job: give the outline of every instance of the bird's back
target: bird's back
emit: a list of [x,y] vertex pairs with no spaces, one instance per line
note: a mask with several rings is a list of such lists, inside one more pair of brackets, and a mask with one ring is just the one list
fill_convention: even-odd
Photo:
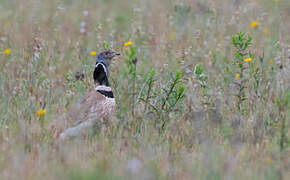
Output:
[[70,114],[69,118],[70,120],[73,124],[90,120],[93,120],[102,121],[115,111],[115,101],[114,97],[113,97],[108,94],[112,94],[112,91],[110,87],[104,86],[97,86],[95,90],[93,90],[84,96],[79,103],[73,104],[70,109]]

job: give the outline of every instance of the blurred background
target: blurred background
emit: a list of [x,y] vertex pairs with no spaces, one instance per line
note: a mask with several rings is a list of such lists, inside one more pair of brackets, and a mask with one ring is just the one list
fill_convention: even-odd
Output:
[[[132,0],[0,0],[0,175],[0,179],[173,179],[286,179],[290,177],[289,130],[289,107],[290,15],[290,0],[226,0],[220,1],[202,0],[148,0],[144,1]],[[121,52],[122,56],[111,63],[110,81],[116,97],[117,111],[110,124],[95,135],[83,141],[72,142],[59,150],[55,145],[57,136],[64,128],[70,105],[76,102],[86,93],[94,88],[92,74],[97,52],[107,48]],[[245,64],[245,74],[240,74],[236,55],[237,51],[231,38],[239,32],[245,32],[245,37],[252,36],[252,43],[246,50],[252,60]],[[241,97],[243,110],[237,109],[239,89],[245,89],[245,99]],[[136,57],[139,61],[132,63],[132,57]],[[82,79],[75,76],[81,73]],[[243,81],[243,87],[238,86]]]

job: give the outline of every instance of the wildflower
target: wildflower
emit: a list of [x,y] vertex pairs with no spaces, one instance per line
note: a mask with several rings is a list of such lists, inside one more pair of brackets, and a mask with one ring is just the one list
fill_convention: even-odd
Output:
[[281,0],[274,0],[274,2],[279,2]]
[[132,61],[133,64],[136,65],[138,60],[137,58],[133,58]]
[[81,28],[82,27],[86,26],[86,22],[84,21],[83,20],[80,24]]
[[6,42],[7,38],[7,37],[4,36],[2,37],[1,38],[2,43]]
[[244,61],[249,62],[251,62],[252,58],[250,57],[245,59],[244,60]]
[[266,157],[266,162],[269,163],[273,162],[272,161],[272,158],[269,156]]
[[269,63],[271,66],[273,64],[273,60],[270,60]]
[[237,80],[240,79],[240,74],[238,73],[236,73],[235,77]]
[[255,21],[251,22],[251,27],[254,28],[258,26],[259,24],[259,22],[258,21]]
[[95,51],[91,51],[90,54],[92,56],[96,56],[97,54],[97,52]]
[[4,50],[3,53],[7,55],[9,55],[11,53],[11,49],[8,48]]
[[34,58],[36,60],[38,60],[40,57],[40,53],[39,52],[35,52],[34,55],[33,59]]
[[40,115],[44,115],[46,112],[46,110],[44,109],[39,109],[41,110],[37,111],[37,115],[42,116]]
[[82,34],[86,32],[84,31],[86,31],[84,27],[82,27],[80,29],[80,33]]
[[131,41],[127,41],[129,42],[124,43],[124,46],[130,46],[134,43]]
[[84,16],[88,16],[89,12],[86,10],[84,10],[83,13]]

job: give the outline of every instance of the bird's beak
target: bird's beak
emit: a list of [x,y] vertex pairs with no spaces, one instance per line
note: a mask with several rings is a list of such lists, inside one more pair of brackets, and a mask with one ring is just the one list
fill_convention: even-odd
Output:
[[121,55],[119,52],[112,51],[109,58],[110,60],[113,59],[114,59],[114,57]]

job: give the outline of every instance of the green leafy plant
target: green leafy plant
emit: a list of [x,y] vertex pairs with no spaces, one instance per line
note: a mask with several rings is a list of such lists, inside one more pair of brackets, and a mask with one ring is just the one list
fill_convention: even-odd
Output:
[[170,112],[175,112],[179,110],[175,108],[179,102],[180,103],[185,96],[185,87],[183,83],[182,82],[182,76],[183,76],[181,71],[177,70],[174,76],[171,76],[169,82],[165,83],[167,86],[163,88],[159,96],[157,103],[151,105],[156,112],[158,116],[158,117],[155,122],[155,125],[159,127],[159,132],[163,132],[165,129],[168,119],[169,118],[166,118]]
[[162,104],[161,108],[167,112],[171,110],[173,110],[172,109],[180,99],[184,97],[184,89],[185,91],[184,85],[177,85],[180,83],[182,76],[182,72],[180,71],[176,71],[175,77],[172,77],[172,80],[168,87],[169,88],[164,88],[163,91],[165,92],[165,96],[161,98]]
[[195,66],[194,73],[196,79],[202,90],[203,104],[206,105],[210,105],[210,96],[208,92],[209,87],[208,86],[207,80],[208,78],[206,74],[205,74],[202,66],[198,64],[198,65]]
[[125,59],[126,65],[129,81],[130,91],[132,96],[131,99],[131,112],[134,120],[135,116],[135,105],[136,81],[137,65],[137,61],[138,61],[136,56],[136,51],[134,46],[130,46],[128,50],[125,51],[126,58]]
[[235,48],[236,48],[235,55],[236,60],[233,61],[233,65],[238,67],[238,70],[236,74],[236,78],[234,82],[234,83],[237,87],[238,91],[238,93],[234,95],[237,96],[238,100],[237,101],[237,109],[242,115],[245,111],[242,106],[243,102],[247,100],[245,93],[247,87],[246,86],[247,79],[245,75],[245,71],[247,68],[246,63],[251,63],[251,61],[254,55],[249,51],[247,50],[252,43],[252,38],[250,35],[246,36],[243,32],[239,32],[237,35],[232,36],[232,42]]
[[139,99],[145,103],[144,108],[144,112],[146,112],[147,111],[150,99],[153,98],[152,93],[153,87],[156,80],[155,77],[156,72],[155,69],[152,68],[149,72],[145,81],[145,87],[146,85],[145,89],[146,88],[143,92],[143,94]]
[[157,79],[155,78],[156,72],[153,68],[146,74],[144,86],[141,90],[140,95],[141,93],[139,100],[144,103],[144,112],[155,112],[157,116],[154,121],[155,127],[159,128],[159,132],[163,132],[165,128],[169,118],[168,117],[169,113],[174,112],[178,112],[180,109],[176,106],[181,103],[185,96],[185,87],[181,80],[183,76],[181,71],[177,70],[175,74],[171,76],[167,82],[163,82],[165,85],[165,87],[161,89],[155,86]]
[[285,147],[285,143],[287,142],[287,132],[288,128],[286,123],[287,113],[289,113],[290,105],[290,90],[287,90],[283,97],[279,99],[278,96],[275,100],[278,107],[278,111],[280,124],[280,148],[281,152],[283,151]]

